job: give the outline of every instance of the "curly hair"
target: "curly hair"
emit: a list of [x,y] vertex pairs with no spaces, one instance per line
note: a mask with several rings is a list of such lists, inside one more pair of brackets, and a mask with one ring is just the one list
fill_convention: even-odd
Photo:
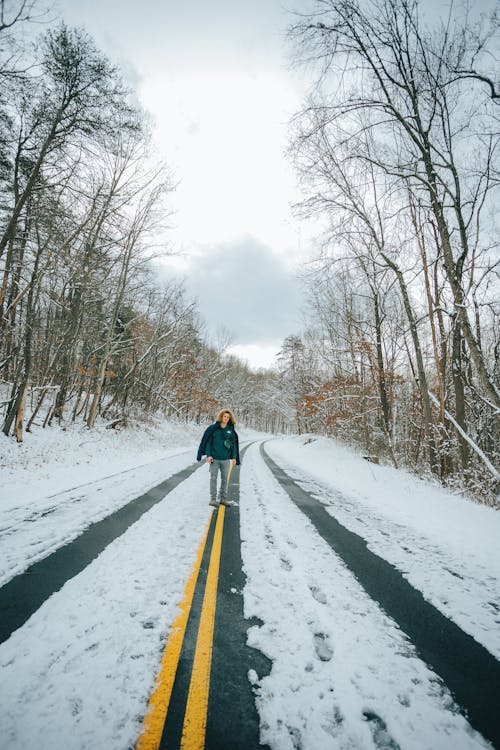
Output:
[[221,410],[217,416],[216,421],[221,421],[222,417],[225,413],[229,414],[229,420],[232,424],[234,427],[236,424],[236,420],[234,415],[232,411],[228,408],[225,408]]

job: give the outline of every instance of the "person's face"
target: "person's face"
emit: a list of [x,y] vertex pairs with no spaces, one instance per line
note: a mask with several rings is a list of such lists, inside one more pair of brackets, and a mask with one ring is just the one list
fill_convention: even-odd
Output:
[[227,412],[222,415],[221,422],[222,427],[226,427],[228,423],[229,419],[229,415]]

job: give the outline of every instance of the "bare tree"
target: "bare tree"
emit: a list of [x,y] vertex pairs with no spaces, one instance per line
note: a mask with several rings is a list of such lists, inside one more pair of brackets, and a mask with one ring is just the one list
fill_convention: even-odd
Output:
[[[32,193],[48,158],[66,147],[74,147],[74,141],[80,136],[87,138],[97,132],[113,133],[114,129],[128,127],[136,129],[138,125],[136,113],[126,103],[125,93],[116,71],[96,49],[90,38],[81,31],[61,25],[57,30],[47,32],[42,42],[41,80],[36,86],[29,81],[29,91],[21,93],[23,105],[20,112],[17,141],[14,200],[3,231],[0,236],[0,259],[15,233],[22,211]],[[21,166],[29,164],[25,174],[21,175]]]
[[500,399],[469,318],[469,303],[464,276],[466,267],[481,248],[480,217],[498,185],[491,166],[499,144],[494,114],[488,111],[480,90],[472,97],[460,87],[460,80],[451,71],[470,59],[478,49],[478,37],[485,47],[490,34],[477,26],[460,24],[460,19],[449,18],[437,34],[425,33],[417,0],[380,0],[366,10],[351,1],[317,0],[318,11],[295,27],[292,33],[299,45],[299,50],[323,63],[323,80],[330,82],[334,72],[343,71],[333,98],[312,104],[309,108],[324,125],[333,124],[342,132],[344,143],[357,144],[358,127],[371,131],[371,143],[376,143],[376,154],[360,151],[358,158],[373,159],[389,173],[412,182],[416,189],[425,190],[433,216],[441,248],[443,264],[459,324],[473,360],[479,387],[496,407],[500,408]]
[[[492,219],[498,187],[498,109],[479,76],[463,77],[459,71],[482,71],[489,60],[491,81],[491,34],[498,21],[494,19],[461,17],[454,7],[445,20],[426,25],[418,0],[378,0],[366,5],[349,1],[317,0],[314,11],[301,17],[291,31],[298,60],[316,66],[318,73],[310,98],[293,122],[292,153],[307,196],[298,207],[300,215],[318,220],[323,227],[324,263],[338,263],[343,257],[362,270],[374,310],[364,310],[365,320],[355,316],[347,332],[346,351],[366,342],[369,371],[376,376],[384,428],[390,423],[383,353],[387,346],[378,291],[383,274],[392,274],[407,321],[407,331],[403,331],[407,366],[418,389],[430,466],[445,479],[453,470],[453,450],[458,443],[461,467],[469,469],[471,436],[482,442],[486,452],[494,450],[495,420],[500,402],[495,379],[499,349],[490,309],[494,302],[493,281],[498,241]],[[352,318],[353,303],[345,298],[345,315]],[[433,390],[438,393],[439,413],[434,412]],[[415,413],[406,409],[406,419],[415,422]],[[376,336],[370,343],[370,319]],[[400,397],[407,400],[409,395],[400,389]]]

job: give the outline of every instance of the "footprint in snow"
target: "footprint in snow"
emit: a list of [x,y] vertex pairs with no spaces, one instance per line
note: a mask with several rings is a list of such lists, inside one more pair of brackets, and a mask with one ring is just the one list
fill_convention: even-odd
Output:
[[316,654],[319,660],[324,661],[330,661],[333,656],[333,651],[328,642],[328,637],[323,633],[315,633],[313,637]]
[[302,746],[302,736],[300,731],[297,727],[293,727],[287,724],[287,729],[293,745],[294,750],[301,750]]
[[383,719],[374,712],[366,709],[363,713],[363,717],[368,723],[371,731],[374,744],[378,750],[401,750],[400,746],[391,736]]
[[322,604],[326,604],[327,603],[327,599],[325,594],[318,587],[314,586],[310,586],[310,590],[315,600]]

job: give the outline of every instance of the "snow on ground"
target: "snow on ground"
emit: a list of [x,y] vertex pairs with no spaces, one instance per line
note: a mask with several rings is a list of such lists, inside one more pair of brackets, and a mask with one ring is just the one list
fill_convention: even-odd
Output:
[[83,571],[47,600],[25,625],[0,647],[0,691],[2,747],[11,750],[78,750],[96,748],[123,750],[133,746],[141,727],[140,721],[161,657],[161,645],[175,616],[211,509],[199,499],[205,494],[207,478],[201,469],[169,494],[117,539]]
[[[246,452],[240,475],[242,552],[248,582],[244,590],[245,616],[258,616],[263,624],[249,628],[249,642],[273,660],[269,676],[249,674],[256,690],[263,739],[274,750],[372,750],[376,747],[407,750],[465,750],[489,746],[467,725],[436,676],[419,660],[404,635],[368,596],[343,564],[280,487],[259,455],[258,442]],[[156,505],[51,598],[0,649],[0,734],[5,750],[84,750],[88,749],[125,750],[134,744],[166,640],[209,517],[207,466],[203,466]],[[431,601],[498,656],[500,554],[498,548],[500,515],[394,469],[373,465],[329,440],[319,439],[307,444],[299,438],[270,441],[266,446],[273,458],[319,498],[339,521],[366,538],[371,549],[398,567]],[[0,555],[4,580],[78,533],[81,529],[193,461],[203,427],[160,423],[132,431],[97,431],[97,444],[86,429],[38,431],[22,447],[1,438]],[[254,440],[260,436],[242,431],[240,437]]]
[[[362,750],[379,746],[409,750],[448,750],[488,747],[482,738],[472,731],[463,717],[453,711],[452,700],[437,678],[417,657],[404,635],[368,596],[354,577],[282,489],[257,454],[256,448],[251,448],[244,462],[251,480],[242,485],[241,505],[244,567],[249,580],[244,592],[245,617],[260,617],[264,624],[250,629],[250,644],[264,652],[273,662],[271,673],[258,682],[262,739],[280,750],[334,748],[338,750]],[[286,446],[279,443],[280,454],[286,454]]]
[[303,437],[268,443],[269,454],[303,487],[326,505],[326,510],[345,526],[367,540],[370,549],[394,565],[436,607],[500,659],[500,513],[490,507],[480,505],[420,479],[404,471],[367,462],[350,450],[328,439],[318,439],[306,444]]
[[90,524],[103,518],[149,488],[193,462],[196,456],[195,434],[200,432],[200,427],[164,423],[148,425],[139,430],[118,432],[97,428],[94,433],[79,425],[63,432],[57,428],[37,431],[20,445],[4,437],[0,443],[0,464],[3,480],[0,490],[0,585],[75,537]]

